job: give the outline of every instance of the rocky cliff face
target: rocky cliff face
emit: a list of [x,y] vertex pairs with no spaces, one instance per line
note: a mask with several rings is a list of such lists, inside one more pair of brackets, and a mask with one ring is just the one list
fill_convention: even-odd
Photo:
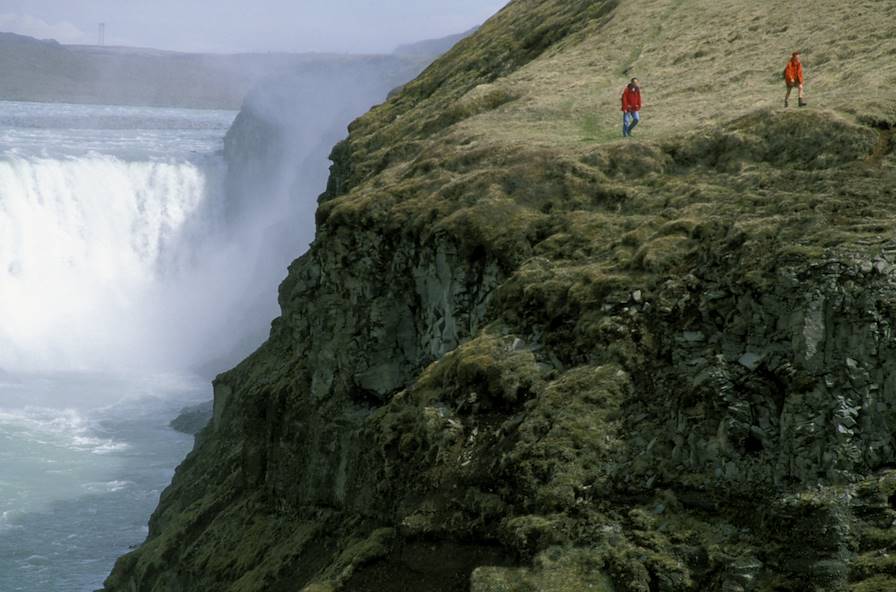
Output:
[[[335,148],[329,186],[319,203],[315,243],[291,268],[280,289],[281,312],[264,347],[215,381],[214,418],[160,500],[145,545],[118,561],[105,590],[504,591],[890,590],[896,586],[890,552],[896,543],[896,419],[894,254],[892,201],[896,178],[892,131],[896,104],[873,91],[877,78],[896,74],[881,61],[873,71],[860,65],[894,51],[895,10],[879,10],[867,54],[827,55],[816,69],[817,93],[831,108],[785,112],[762,104],[779,95],[778,83],[748,63],[733,70],[747,90],[721,105],[695,109],[693,82],[681,77],[706,55],[690,51],[721,36],[749,48],[777,24],[749,7],[706,2],[516,1],[384,104],[352,124],[350,137]],[[599,90],[600,76],[620,77],[634,68],[655,73],[657,109],[644,109],[643,139],[622,142],[601,136],[617,124],[616,89]],[[800,28],[834,43],[846,14],[836,2],[822,2]],[[865,104],[841,106],[836,77],[846,67],[870,90]],[[695,32],[680,19],[699,14],[716,24]],[[594,104],[595,92],[611,96],[606,123]],[[634,49],[619,52],[614,41],[627,32]],[[583,75],[599,66],[598,82]],[[783,41],[767,42],[785,56]]]

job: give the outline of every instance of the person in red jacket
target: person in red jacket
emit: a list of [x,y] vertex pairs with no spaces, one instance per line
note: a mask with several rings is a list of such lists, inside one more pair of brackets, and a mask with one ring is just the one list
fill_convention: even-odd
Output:
[[641,108],[641,96],[638,78],[632,78],[630,82],[625,88],[621,97],[623,116],[623,137],[630,137],[632,131],[638,124],[640,120],[639,112]]
[[787,88],[785,98],[785,107],[789,107],[789,99],[791,92],[794,87],[798,87],[798,105],[801,107],[807,106],[804,100],[804,81],[803,68],[800,59],[800,52],[796,51],[792,53],[791,58],[786,67],[784,72],[784,76]]

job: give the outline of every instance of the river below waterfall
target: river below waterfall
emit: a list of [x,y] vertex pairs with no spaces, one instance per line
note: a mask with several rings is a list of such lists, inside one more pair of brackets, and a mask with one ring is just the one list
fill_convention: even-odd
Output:
[[183,406],[210,398],[210,388],[203,379],[177,376],[133,377],[65,373],[61,375],[34,375],[3,379],[0,384],[0,583],[3,592],[88,592],[98,589],[117,558],[146,539],[148,519],[179,463],[192,446],[193,437],[174,432],[167,424]]

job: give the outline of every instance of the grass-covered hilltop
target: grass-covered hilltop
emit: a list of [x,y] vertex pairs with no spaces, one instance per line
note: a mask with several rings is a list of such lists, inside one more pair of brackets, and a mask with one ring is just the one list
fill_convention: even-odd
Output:
[[[280,289],[281,312],[264,347],[215,382],[214,419],[163,495],[145,544],[120,560],[106,584],[107,592],[455,592],[896,591],[896,154],[896,4],[890,0],[779,2],[768,0],[516,0],[412,82],[351,126],[349,138],[334,148],[330,183],[317,211],[318,235],[310,251],[294,263]],[[782,70],[793,50],[802,50],[809,108],[784,110]],[[631,76],[641,79],[645,103],[634,139],[622,140],[619,94]]]

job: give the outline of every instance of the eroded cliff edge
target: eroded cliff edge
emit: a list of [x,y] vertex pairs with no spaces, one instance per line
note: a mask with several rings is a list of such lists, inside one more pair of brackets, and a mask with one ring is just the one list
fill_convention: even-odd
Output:
[[[698,1],[603,2],[517,0],[379,108],[355,122],[335,151],[328,190],[319,203],[316,242],[291,268],[280,289],[281,314],[261,350],[215,381],[215,418],[162,497],[145,545],[121,559],[106,584],[107,591],[397,590],[493,592],[535,590],[892,590],[896,506],[896,357],[892,337],[896,316],[893,131],[896,102],[878,89],[894,76],[896,7],[882,6],[863,30],[872,40],[861,53],[816,49],[815,95],[826,107],[799,111],[762,106],[779,93],[774,60],[802,33],[836,47],[855,11],[822,1],[802,29],[780,38],[782,11]],[[618,85],[631,71],[651,72],[653,92],[638,141],[615,142]],[[708,103],[695,92],[710,79],[683,75],[712,69],[712,57],[693,48],[714,44],[739,57],[773,54],[731,67],[742,92]],[[842,87],[844,71],[868,92],[858,101]],[[692,27],[697,14],[714,27]]]

